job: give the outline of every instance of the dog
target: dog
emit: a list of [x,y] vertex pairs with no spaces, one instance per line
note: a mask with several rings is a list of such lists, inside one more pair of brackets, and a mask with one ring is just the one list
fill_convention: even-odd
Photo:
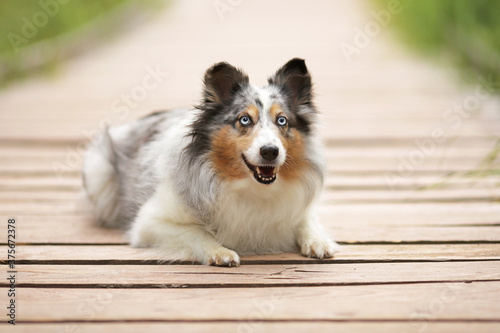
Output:
[[130,123],[110,128],[93,142],[86,154],[83,167],[83,182],[88,199],[93,205],[98,223],[104,227],[127,227],[132,247],[157,247],[168,261],[191,260],[210,265],[223,266],[239,266],[239,255],[280,253],[300,251],[305,257],[331,258],[339,246],[324,233],[314,212],[314,206],[323,186],[326,164],[320,141],[316,132],[317,112],[313,102],[311,77],[303,59],[293,58],[268,79],[268,85],[264,87],[253,86],[243,71],[225,62],[217,63],[206,71],[201,103],[190,110],[173,110],[156,112]]

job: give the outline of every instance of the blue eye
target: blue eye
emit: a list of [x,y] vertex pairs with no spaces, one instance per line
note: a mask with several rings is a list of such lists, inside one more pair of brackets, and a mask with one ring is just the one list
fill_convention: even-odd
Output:
[[251,120],[250,117],[246,116],[242,116],[239,120],[240,124],[245,127],[250,125],[251,124]]
[[287,125],[287,118],[283,116],[279,116],[281,117],[278,117],[276,123],[277,121],[278,126],[279,126],[283,127]]

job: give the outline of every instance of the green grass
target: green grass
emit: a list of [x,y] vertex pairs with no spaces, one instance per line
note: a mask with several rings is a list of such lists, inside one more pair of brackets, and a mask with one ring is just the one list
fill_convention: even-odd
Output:
[[[6,0],[0,2],[0,83],[4,84],[13,80],[27,76],[41,69],[50,69],[69,55],[73,55],[75,51],[67,51],[69,45],[74,48],[78,43],[74,36],[88,43],[88,34],[96,35],[94,40],[101,38],[107,34],[115,32],[118,22],[113,14],[129,4],[145,7],[159,2],[155,0],[140,1],[136,0]],[[94,22],[100,23],[92,31]],[[79,49],[89,48],[95,45],[87,45]],[[111,22],[105,24],[109,17]],[[66,41],[63,36],[69,36]],[[80,30],[85,30],[82,34]]]
[[[403,8],[401,13],[393,15],[390,26],[397,35],[407,44],[423,53],[450,60],[459,67],[467,80],[471,82],[477,82],[478,75],[487,78],[491,75],[493,82],[499,82],[492,87],[500,93],[500,1],[482,0],[400,0]],[[388,8],[388,3],[392,0],[372,0],[378,9]]]

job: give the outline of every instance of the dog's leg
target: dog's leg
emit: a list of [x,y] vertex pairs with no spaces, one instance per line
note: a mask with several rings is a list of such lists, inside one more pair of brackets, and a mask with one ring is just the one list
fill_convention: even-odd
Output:
[[338,251],[340,246],[326,235],[317,221],[317,217],[310,213],[309,216],[305,217],[298,226],[297,233],[297,241],[301,249],[302,255],[309,257],[319,258],[320,259],[333,257],[333,254]]
[[176,196],[168,187],[161,185],[156,194],[143,205],[130,231],[131,245],[135,247],[155,247],[161,250],[163,259],[168,260],[194,260],[208,265],[225,266],[239,266],[240,260],[237,253],[220,245],[211,233],[206,230],[203,225],[194,218]]

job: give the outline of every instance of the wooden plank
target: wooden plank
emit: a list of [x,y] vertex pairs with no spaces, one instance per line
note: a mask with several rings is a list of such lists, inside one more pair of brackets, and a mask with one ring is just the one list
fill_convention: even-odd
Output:
[[302,333],[319,332],[352,333],[361,332],[384,333],[418,332],[423,331],[427,333],[440,333],[444,332],[463,333],[477,332],[488,333],[499,333],[500,323],[476,322],[450,322],[443,323],[430,321],[422,322],[416,321],[394,322],[381,322],[375,321],[365,322],[266,322],[247,320],[243,322],[224,322],[172,323],[131,322],[123,323],[89,323],[83,322],[71,323],[49,323],[21,324],[16,326],[16,332],[27,333],[79,332],[84,333],[104,332],[113,333],[135,333],[140,331],[154,333],[177,332],[194,333],[205,332],[209,333],[230,332],[293,332]]
[[[476,227],[472,226],[464,227],[391,227],[393,228],[378,226],[357,228],[353,226],[331,226],[325,225],[326,232],[333,235],[335,240],[342,243],[405,243],[442,242],[451,243],[456,242],[460,243],[467,242],[485,242],[496,243],[500,242],[500,227]],[[65,244],[123,244],[126,240],[125,235],[122,231],[98,228],[87,223],[79,223],[75,221],[63,221],[66,219],[59,219],[63,222],[58,223],[53,219],[47,220],[36,216],[36,219],[40,221],[37,225],[21,228],[18,234],[19,244],[48,244],[52,243]],[[0,241],[6,242],[6,236],[1,236]],[[61,223],[66,223],[63,229]]]
[[[234,268],[224,268],[201,265],[47,265],[18,265],[17,270],[20,277],[18,287],[36,286],[67,287],[71,286],[104,287],[154,287],[158,288],[169,287],[213,287],[327,285],[376,284],[431,282],[452,282],[493,281],[500,280],[500,265],[495,261],[472,262],[422,263],[357,263],[335,264],[335,260],[329,259],[330,264],[292,265],[245,265]],[[0,286],[6,287],[8,282],[0,282]]]
[[399,177],[393,181],[382,172],[379,174],[368,174],[338,175],[332,174],[328,175],[325,181],[325,187],[336,191],[346,189],[369,190],[377,190],[388,189],[392,190],[407,189],[420,189],[423,191],[427,191],[431,189],[465,189],[492,188],[499,187],[500,179],[498,175],[485,175],[473,177],[467,177],[463,175],[449,175],[441,174],[429,175],[418,173],[413,174],[409,177]]
[[49,288],[21,289],[18,300],[22,307],[23,315],[19,317],[24,321],[74,321],[81,320],[112,321],[131,320],[146,321],[150,320],[173,321],[227,321],[263,320],[268,321],[335,321],[346,320],[350,321],[433,320],[463,321],[472,320],[500,320],[500,282],[477,282],[472,284],[456,283],[435,283],[404,285],[301,287],[238,288],[224,289],[211,288],[203,289],[56,289]]
[[[30,216],[16,215],[18,228],[16,238],[18,244],[29,243],[84,243],[115,244],[127,243],[123,230],[99,228],[92,222],[92,218],[81,216]],[[0,234],[0,242],[6,245],[7,236]],[[4,214],[8,216],[15,216],[10,214]]]
[[83,155],[78,157],[74,160],[66,160],[65,156],[38,156],[23,156],[3,157],[2,161],[0,165],[0,170],[17,169],[17,168],[24,169],[30,169],[30,165],[32,170],[34,170],[38,167],[42,169],[47,168],[53,168],[53,170],[56,171],[53,167],[55,165],[69,167],[76,169],[80,169],[83,161]]
[[0,175],[3,176],[13,177],[26,176],[51,176],[60,174],[62,179],[66,177],[79,177],[81,168],[74,168],[76,169],[70,168],[64,169],[62,173],[59,169],[51,167],[44,167],[36,168],[32,167],[22,168],[2,168],[0,164]]
[[[416,195],[426,195],[429,193],[436,193],[443,196],[447,193],[456,196],[458,192],[463,198],[468,196],[467,190],[471,190],[472,194],[483,191],[488,193],[495,194],[499,191],[500,185],[500,178],[496,175],[486,175],[475,177],[452,176],[448,177],[444,176],[439,176],[415,175],[411,177],[399,177],[395,180],[381,175],[369,175],[342,175],[344,176],[331,175],[327,176],[325,186],[325,192],[354,191],[375,191],[391,193],[401,190],[413,190]],[[53,172],[49,174],[32,174],[0,175],[0,192],[10,191],[57,191],[66,189],[69,190],[78,191],[82,186],[82,180],[81,175],[77,173],[60,176]]]
[[[397,177],[399,173],[399,163],[389,162],[372,163],[354,161],[349,163],[335,164],[328,163],[327,168],[327,172],[331,173],[354,174],[362,174],[371,173],[385,175],[389,173],[394,175],[392,177]],[[74,176],[79,174],[82,167],[63,164],[54,166],[50,164],[37,165],[32,163],[24,164],[14,164],[10,166],[0,164],[0,175],[31,174],[47,174],[56,175],[61,174],[62,178],[68,175]],[[433,174],[444,175],[453,172],[466,172],[477,169],[479,161],[465,164],[452,164],[444,166],[436,163],[421,165],[411,173],[415,175],[421,174]]]
[[[328,166],[329,170],[347,169],[360,170],[372,170],[376,168],[397,171],[401,164],[413,151],[417,151],[418,147],[411,141],[404,141],[405,145],[401,146],[401,141],[393,140],[382,143],[387,145],[372,147],[373,143],[365,140],[364,145],[352,147],[339,146],[331,145],[324,150],[329,161]],[[55,171],[62,169],[66,171],[74,171],[80,169],[84,158],[86,143],[82,142],[77,145],[65,145],[62,140],[61,147],[20,147],[0,148],[0,155],[2,159],[0,166],[0,171],[24,170],[28,171],[41,170],[46,171],[50,170]],[[458,145],[440,147],[431,154],[425,156],[425,160],[414,169],[421,170],[433,169],[454,171],[474,169],[493,147],[496,142],[495,140],[489,140],[479,145],[470,147],[462,142]]]
[[[57,172],[62,169],[66,172],[73,172],[80,169],[83,161],[83,156],[79,156],[77,162],[69,161],[69,162],[62,158],[54,159],[50,157],[30,158],[21,158],[13,160],[6,159],[0,166],[0,172],[5,172],[15,170],[20,170],[30,172],[38,170],[46,172],[49,171]],[[383,170],[393,172],[399,172],[402,163],[399,157],[378,159],[366,158],[356,158],[337,158],[328,160],[327,171],[347,170],[358,171]],[[413,169],[418,170],[438,170],[446,172],[476,170],[482,158],[429,158]]]
[[34,176],[27,175],[11,176],[0,176],[0,189],[4,186],[8,186],[13,187],[17,186],[21,187],[25,187],[28,185],[35,187],[49,187],[55,185],[71,185],[75,187],[82,187],[82,178],[78,175],[73,175],[66,177],[59,177],[55,171],[52,175]]
[[332,204],[328,206],[320,206],[318,209],[322,222],[328,224],[346,225],[355,226],[359,225],[404,226],[419,226],[472,225],[483,225],[498,224],[500,221],[500,205],[496,203],[463,203],[457,204],[435,203],[425,203],[419,204],[404,203],[400,204],[378,204],[380,205],[366,204],[349,205],[341,204]]
[[[81,167],[73,168],[66,167],[62,169],[49,166],[33,166],[33,165],[14,168],[3,168],[0,164],[0,176],[11,177],[19,177],[28,176],[32,177],[41,176],[57,176],[61,175],[63,179],[67,177],[80,177],[81,173]],[[328,175],[340,176],[344,177],[345,176],[375,176],[379,177],[384,176],[392,170],[378,169],[369,169],[365,170],[345,169],[338,168],[331,170],[327,170]],[[413,177],[426,176],[447,177],[454,170],[450,171],[439,169],[416,169],[412,174]]]
[[[421,203],[486,202],[496,202],[500,200],[500,187],[496,188],[470,189],[452,189],[419,191],[418,190],[327,190],[323,192],[319,202],[323,205],[340,204],[352,204]],[[4,187],[0,186],[0,199],[5,198],[0,204],[0,211],[33,211],[41,213],[53,210],[49,203],[52,202],[56,210],[62,213],[76,212],[72,209],[83,192],[79,186],[63,185],[33,187],[29,185],[25,187],[16,185]],[[39,202],[46,202],[43,207],[38,205]],[[47,200],[50,198],[61,198],[58,200]]]
[[[399,205],[414,203],[420,205],[444,204],[448,206],[452,203],[466,204],[477,203],[491,203],[495,205],[500,199],[500,187],[496,188],[466,189],[426,190],[425,191],[413,190],[324,190],[320,198],[319,203],[322,211],[327,211],[330,215],[337,206],[353,205],[367,207],[377,205],[391,205],[397,210]],[[89,211],[87,207],[82,208],[82,203],[85,199],[84,191],[80,186],[64,185],[33,187],[29,185],[25,187],[16,185],[4,187],[0,186],[0,210],[11,214],[50,215],[87,214]]]
[[[490,188],[495,188],[500,180],[498,174],[483,174],[475,176],[466,176],[462,174],[452,175],[433,175],[417,174],[406,177],[400,177],[396,175],[397,180],[392,181],[391,178],[383,174],[374,174],[346,175],[338,176],[333,173],[326,176],[325,187],[339,189],[345,188],[354,189],[392,189],[392,184],[397,188],[419,188],[423,187],[432,189],[432,186],[440,185],[457,186],[472,188],[477,188],[477,185],[489,185]],[[26,174],[22,173],[10,175],[4,175],[0,174],[0,186],[26,185],[47,186],[61,184],[82,185],[82,179],[80,173],[71,173],[60,175],[55,171],[48,174]]]
[[[356,223],[346,219],[336,219],[334,214],[320,216],[327,233],[333,235],[336,241],[350,243],[390,242],[394,243],[407,242],[417,243],[422,242],[500,242],[500,227],[496,224],[491,225],[487,224],[479,227],[474,225],[412,225],[408,223],[397,224],[398,220],[388,220],[383,223]],[[44,244],[55,243],[70,244],[75,243],[121,244],[127,241],[124,234],[121,230],[105,229],[99,228],[92,223],[92,217],[63,215],[59,216],[49,215],[48,208],[45,216],[39,213],[32,215],[17,215],[7,212],[2,213],[9,216],[16,216],[21,226],[18,233],[18,242],[24,244]],[[6,234],[0,236],[0,243],[6,243]]]
[[20,190],[12,191],[4,191],[0,190],[0,202],[5,203],[47,203],[45,204],[55,203],[55,204],[72,202],[76,204],[81,200],[84,195],[80,190],[75,191],[71,189],[69,190],[60,189],[51,191],[44,190],[36,191],[32,190],[28,191],[18,191]]
[[[12,142],[8,145],[6,145],[5,141],[0,139],[0,155],[2,158],[11,159],[31,157],[47,157],[57,159],[64,158],[67,153],[70,152],[83,153],[80,149],[80,143],[76,144],[73,142],[58,141],[53,144],[44,144],[42,138],[40,138],[41,144],[35,145],[31,142],[27,142],[23,144]],[[481,149],[468,150],[465,156],[474,155],[480,153]]]
[[[390,158],[407,155],[411,150],[417,147],[414,141],[423,140],[423,138],[415,138],[413,142],[410,140],[400,140],[396,139],[384,142],[380,141],[376,145],[366,140],[363,142],[360,140],[358,145],[343,145],[342,141],[332,142],[328,142],[323,150],[328,158],[351,158],[355,157],[374,158]],[[60,141],[34,146],[32,142],[27,142],[23,145],[10,144],[6,146],[4,141],[0,139],[0,155],[2,159],[9,160],[32,158],[36,159],[38,158],[64,160],[67,156],[84,155],[88,142],[82,141],[77,143],[71,142]],[[490,152],[496,144],[496,140],[491,139],[479,140],[472,144],[465,144],[461,142],[455,145],[448,146],[444,145],[436,148],[433,152],[433,157],[441,156],[445,158],[449,157],[456,158],[476,158],[480,159]]]
[[[327,145],[323,150],[328,159],[357,158],[373,158],[375,159],[390,158],[409,155],[417,147],[415,141],[422,140],[422,138],[415,138],[414,142],[409,142],[405,141],[406,145],[401,144],[400,140],[394,140],[383,144],[373,145],[370,143],[366,143],[355,146],[349,146]],[[432,158],[466,158],[481,159],[493,149],[496,143],[495,139],[490,141],[478,143],[477,145],[469,146],[466,144],[459,143],[455,145],[445,145],[437,146],[432,153]],[[38,155],[35,151],[31,155]],[[0,155],[3,153],[0,147]]]
[[489,201],[494,202],[500,200],[500,186],[491,188],[475,189],[470,188],[464,189],[456,189],[450,190],[448,189],[436,190],[350,190],[336,191],[330,190],[323,193],[321,200],[323,204],[336,203],[393,203],[416,202],[474,202]]
[[396,243],[401,242],[477,242],[500,242],[500,226],[487,227],[467,226],[456,226],[434,227],[430,226],[412,227],[407,226],[397,227],[383,227],[379,226],[356,228],[345,226],[335,226],[325,225],[325,230],[329,233],[333,235],[335,239],[342,242],[351,243],[366,242],[364,243],[379,242],[392,242]]
[[[446,159],[446,163],[439,164],[438,161],[431,161],[417,168],[411,173],[411,177],[399,177],[400,174],[398,170],[401,162],[386,158],[367,161],[357,158],[339,158],[339,161],[333,160],[329,162],[328,169],[329,173],[344,172],[356,173],[369,172],[377,172],[381,175],[377,178],[383,180],[383,186],[387,184],[388,175],[398,179],[397,184],[408,182],[408,178],[415,180],[413,178],[423,172],[433,172],[439,174],[445,174],[453,171],[458,172],[463,172],[475,169],[481,158],[471,159],[464,161],[457,161]],[[4,175],[0,179],[0,185],[6,185],[10,182],[14,182],[13,176],[18,176],[18,182],[22,181],[19,176],[34,175],[53,176],[54,182],[69,181],[65,178],[80,178],[81,163],[84,158],[80,158],[77,162],[72,161],[68,162],[61,159],[52,159],[42,160],[30,157],[23,159],[3,159],[0,165],[0,175]],[[340,186],[338,182],[344,183],[346,179],[342,177],[332,184],[327,180],[328,186]],[[430,184],[443,180],[441,177],[434,180],[428,180],[427,183]],[[367,180],[369,185],[371,180]],[[401,173],[403,176],[407,173]]]
[[[0,138],[0,156],[9,156],[9,154],[15,154],[20,151],[26,151],[26,155],[36,155],[57,154],[61,152],[65,153],[67,148],[76,149],[79,153],[88,143],[88,139],[61,138],[53,139],[49,137],[37,137],[31,140],[28,136],[25,138],[20,137],[16,138]],[[379,134],[376,138],[368,137],[342,137],[326,139],[324,144],[328,150],[348,149],[349,151],[364,150],[373,151],[373,148],[390,150],[397,149],[404,151],[415,146],[415,141],[428,140],[428,136],[416,137],[409,137],[405,136],[397,137],[385,137]],[[457,145],[450,145],[447,150],[451,152],[455,149],[459,151],[463,151],[469,149],[482,149],[485,147],[491,148],[497,143],[497,138],[484,135],[456,135],[447,137],[447,142],[452,142]],[[405,114],[403,119],[408,119],[409,115]],[[342,113],[341,117],[344,118],[346,115]],[[395,115],[390,115],[391,120]],[[148,113],[146,110],[143,115]]]
[[425,332],[433,333],[438,332],[498,332],[500,324],[475,322],[471,323],[466,322],[460,323],[446,323],[432,322],[424,324],[411,322],[407,323],[379,322],[355,323],[349,322],[345,323],[329,322],[270,322],[220,323],[206,322],[196,323],[152,323],[144,322],[132,323],[63,323],[29,324],[16,327],[16,331],[23,332],[68,332],[76,329],[81,333],[92,332],[136,332],[142,330],[153,333],[160,332],[263,332],[321,332],[353,333],[358,332],[372,332],[376,333],[389,332],[417,332],[420,327],[425,327]]
[[[453,175],[447,175],[443,172],[434,174],[430,174],[420,173],[416,170],[414,174],[404,177],[404,173],[400,178],[397,174],[398,180],[393,182],[396,185],[403,185],[415,187],[429,186],[446,182],[452,185],[472,186],[478,183],[489,181],[494,185],[499,179],[498,174],[491,173],[487,173],[475,176],[473,175],[465,175],[460,173]],[[82,183],[80,169],[79,167],[76,172],[59,175],[56,170],[46,173],[33,174],[29,173],[21,173],[9,175],[0,174],[0,185],[14,185],[18,184],[23,185],[31,184],[48,185],[61,182],[63,181],[77,185]],[[382,169],[379,173],[353,174],[339,175],[334,172],[328,172],[325,182],[325,187],[343,187],[352,186],[360,189],[363,184],[369,188],[386,188],[390,185],[388,177]]]
[[[19,156],[4,156],[0,165],[0,174],[15,174],[15,171],[19,172],[51,174],[56,175],[77,175],[81,167],[84,156],[83,152],[75,148],[66,148],[65,152],[62,151],[54,155],[44,153],[38,154],[19,150]],[[405,155],[405,150],[401,151],[388,152],[384,151],[377,155],[372,151],[367,157],[365,150],[350,150],[350,154],[340,153],[328,148],[326,151],[329,156],[328,170],[332,172],[345,170],[356,171],[384,170],[395,173],[401,165],[401,160]],[[476,168],[479,162],[486,156],[487,151],[464,153],[464,155],[453,154],[446,151],[446,156],[436,155],[434,154],[425,159],[424,163],[415,168],[414,173],[417,173],[423,170],[433,170],[445,172],[454,171],[467,171]],[[407,148],[407,150],[411,152],[411,148]]]
[[[35,165],[31,163],[27,164],[8,166],[4,166],[0,164],[0,175],[8,175],[31,174],[35,175],[39,174],[50,175],[59,174],[63,177],[70,176],[78,176],[82,166],[76,166],[63,164],[59,165]],[[386,163],[385,166],[381,164],[377,165],[369,163],[360,163],[356,162],[351,165],[332,165],[331,163],[327,165],[327,172],[331,174],[352,174],[356,175],[361,174],[373,174],[386,176],[388,174],[396,177],[400,176],[399,163]],[[411,172],[412,175],[426,174],[437,175],[445,175],[452,173],[468,172],[477,169],[479,161],[477,163],[468,165],[451,165],[445,168],[441,164],[437,165],[424,165],[420,166]],[[498,170],[497,165],[492,168]]]
[[[353,149],[346,153],[339,151],[334,148],[324,149],[327,160],[334,164],[343,163],[342,161],[349,161],[349,163],[383,162],[400,163],[403,158],[418,147],[412,148],[410,145],[408,148],[396,150],[383,150],[378,154],[379,149],[374,149],[366,153],[367,148],[363,149]],[[65,151],[61,151],[56,154],[37,153],[29,154],[25,151],[21,151],[15,152],[6,156],[1,154],[2,158],[2,165],[6,166],[27,165],[31,163],[50,165],[55,162],[70,165],[75,165],[82,162],[85,155],[85,151],[81,151],[73,147],[67,147]],[[464,152],[455,147],[455,153],[448,153],[448,151],[440,152],[441,154],[435,152],[427,157],[425,161],[431,161],[432,163],[443,162],[463,163],[480,162],[489,152],[489,147],[479,147],[473,150],[469,150]]]
[[8,150],[11,149],[15,150],[20,149],[33,149],[36,151],[39,149],[43,150],[46,149],[55,149],[60,150],[67,146],[78,146],[83,140],[82,139],[76,140],[70,138],[68,139],[53,139],[49,137],[38,137],[31,139],[27,137],[19,137],[14,136],[10,137],[4,137],[0,138],[0,148]]
[[[6,155],[10,152],[23,151],[28,151],[27,155],[35,155],[39,152],[58,152],[65,151],[67,147],[81,150],[83,146],[88,145],[88,140],[83,138],[76,139],[72,138],[59,138],[55,139],[48,137],[38,137],[31,139],[27,136],[24,138],[20,137],[4,138],[0,138],[0,156],[4,151]],[[336,150],[341,149],[348,149],[351,151],[358,149],[366,149],[371,150],[375,147],[385,149],[405,149],[415,147],[415,141],[428,139],[428,136],[416,137],[410,137],[406,136],[396,137],[379,135],[375,138],[369,137],[344,137],[330,138],[325,140],[325,145],[328,149],[332,148]],[[454,142],[457,146],[451,145],[447,151],[451,151],[454,149],[464,150],[465,149],[480,149],[483,147],[492,147],[497,143],[497,138],[485,135],[456,135],[447,137],[447,142]],[[407,119],[411,115],[405,114],[403,119]],[[145,111],[138,116],[149,114]],[[345,118],[346,114],[341,114],[340,117]],[[391,120],[395,115],[391,114],[390,116]]]
[[[500,244],[455,244],[391,245],[348,245],[342,246],[340,251],[335,256],[334,261],[339,262],[408,261],[440,261],[463,260],[500,260]],[[144,249],[133,248],[127,245],[110,245],[88,246],[64,245],[56,246],[47,245],[33,246],[27,245],[20,248],[16,259],[19,264],[28,263],[36,264],[43,262],[67,264],[97,263],[102,264],[123,264],[142,263],[146,260],[155,262],[161,257],[158,253]],[[249,264],[260,263],[264,264],[281,263],[309,264],[322,262],[320,260],[304,257],[297,253],[290,253],[286,254],[279,254],[255,256],[242,256],[242,264]],[[8,253],[2,253],[0,258],[6,259]]]
[[[387,184],[386,190],[375,190],[379,186],[365,188],[361,190],[351,190],[357,187],[365,187],[365,185],[357,185],[352,187],[348,185],[342,185],[340,190],[335,188],[335,185],[326,188],[321,197],[322,201],[327,204],[331,202],[340,203],[386,203],[423,202],[452,202],[497,201],[500,197],[500,188],[497,183],[498,179],[486,178],[481,181],[481,188],[465,188],[426,190],[391,190]],[[74,212],[72,202],[76,200],[82,191],[81,178],[65,178],[58,180],[54,177],[19,178],[15,177],[0,177],[0,198],[5,197],[13,201],[10,192],[17,193],[18,202],[23,202],[22,208],[14,203],[0,204],[0,210],[6,211],[13,210],[16,214],[21,208],[25,211],[37,211],[41,214],[46,211],[50,212],[53,208],[49,206],[25,205],[24,201],[29,203],[31,197],[46,199],[45,193],[52,197],[56,197],[63,192],[71,195],[63,195],[69,202],[67,206],[61,203],[54,209],[61,213]],[[24,192],[26,200],[21,200]]]
[[[328,170],[344,169],[361,170],[366,170],[375,169],[391,171],[399,171],[402,165],[410,164],[410,168],[419,169],[432,169],[452,171],[463,171],[476,169],[483,158],[455,158],[449,157],[445,158],[441,157],[436,158],[432,157],[428,157],[420,164],[413,166],[408,162],[402,162],[403,157],[393,156],[395,157],[379,159],[358,157],[346,158],[332,158],[328,159]],[[411,149],[408,153],[408,156],[411,152]]]
[[[412,225],[463,225],[494,224],[499,222],[500,212],[500,206],[496,203],[465,203],[457,204],[435,203],[412,204],[405,203],[401,204],[362,204],[352,205],[346,204],[324,205],[320,205],[317,210],[321,218],[324,223],[334,222],[340,225],[349,222],[350,225],[380,225],[389,226]],[[76,219],[85,219],[84,215],[48,215],[38,214],[45,220],[53,219],[63,221],[67,218]],[[66,202],[65,205],[69,207],[78,207],[87,214],[92,214],[92,209],[83,202]],[[33,215],[29,216],[19,214],[19,218],[26,217],[25,222],[29,225],[36,219]],[[33,214],[37,214],[36,210]]]
[[24,214],[34,216],[61,215],[68,215],[73,214],[84,215],[89,211],[82,207],[76,202],[69,202],[65,201],[63,202],[52,202],[48,203],[32,202],[22,202],[0,203],[0,212],[3,214],[13,215],[17,215]]
[[17,184],[11,185],[0,185],[0,192],[45,192],[49,191],[58,192],[71,192],[75,193],[81,190],[81,185],[68,185],[57,183],[59,184],[45,185],[40,186],[34,185],[15,185]]

